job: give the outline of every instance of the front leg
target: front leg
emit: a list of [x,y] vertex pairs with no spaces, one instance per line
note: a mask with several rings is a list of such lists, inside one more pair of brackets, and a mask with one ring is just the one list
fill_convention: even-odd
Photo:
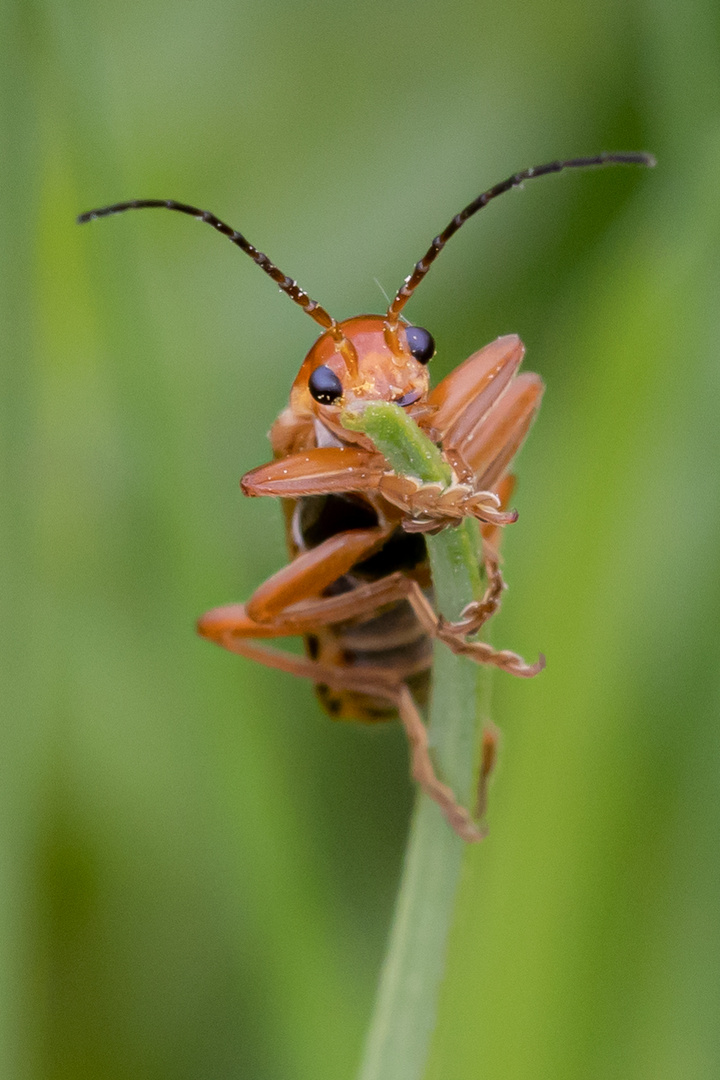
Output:
[[454,483],[447,487],[436,484],[425,484],[414,478],[394,473],[383,456],[358,447],[321,447],[282,458],[252,470],[242,478],[241,487],[245,495],[297,498],[306,496],[338,493],[379,494],[404,515],[403,527],[408,531],[434,531],[459,524],[465,517],[475,516],[481,523],[500,526],[516,521],[516,513],[502,513],[498,496],[492,490],[479,490],[469,483]]
[[245,473],[241,481],[242,491],[249,496],[278,496],[291,498],[336,493],[376,493],[383,475],[389,465],[382,455],[354,446],[343,447],[321,447],[283,457]]
[[354,566],[381,548],[394,530],[394,525],[344,531],[330,537],[316,547],[301,553],[289,564],[273,575],[257,589],[247,604],[247,611],[251,618],[260,623],[281,619],[286,608],[309,598],[321,596],[323,592],[351,570]]
[[468,483],[454,482],[446,486],[436,482],[422,482],[413,477],[399,475],[392,472],[385,472],[380,479],[379,490],[385,499],[404,512],[403,528],[408,532],[437,532],[444,528],[458,526],[466,517],[474,517],[483,524],[503,526],[518,520],[516,511],[504,512],[500,509],[500,499],[493,490],[478,490]]
[[[497,667],[519,677],[529,678],[538,674],[545,668],[545,658],[541,653],[535,664],[529,664],[518,654],[509,650],[498,650],[485,641],[467,640],[469,634],[477,632],[477,613],[475,601],[465,609],[466,618],[454,623],[448,621],[436,612],[420,588],[416,587],[409,595],[408,599],[426,632],[449,647],[456,655],[460,655],[479,663]],[[482,614],[480,625],[490,616],[481,610],[486,603],[490,614],[498,607],[493,594],[498,585],[491,581],[485,597],[476,604]]]
[[[482,627],[499,609],[503,592],[506,587],[500,568],[499,547],[503,531],[496,525],[485,524],[480,527],[484,567],[487,584],[483,597],[466,605],[458,621],[449,625],[454,629],[467,637],[478,633]],[[497,485],[497,492],[502,510],[506,509],[515,487],[515,476],[507,473]]]

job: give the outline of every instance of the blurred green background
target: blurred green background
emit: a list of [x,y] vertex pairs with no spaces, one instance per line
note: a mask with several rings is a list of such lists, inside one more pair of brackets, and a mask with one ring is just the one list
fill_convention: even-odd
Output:
[[544,179],[498,201],[455,238],[406,312],[437,337],[436,379],[497,334],[518,331],[549,390],[520,467],[519,524],[506,535],[507,604],[493,631],[497,643],[549,658],[547,672],[529,685],[497,675],[493,716],[504,732],[503,758],[492,792],[489,841],[469,855],[429,1073],[433,1080],[703,1080],[720,1075],[720,811],[718,489],[720,355],[720,10],[712,0],[390,3],[129,0],[125,6],[77,0],[5,0],[0,10],[2,331],[2,708],[0,910],[0,1075],[15,1080],[346,1080],[357,1067],[397,885],[412,795],[400,731],[330,723],[306,686],[228,655],[194,637],[193,619],[210,606],[243,598],[285,559],[279,506],[240,497],[238,476],[268,458],[266,433],[317,330],[244,256],[210,231],[176,215],[147,212],[76,228],[78,211],[129,197],[173,197],[210,208],[243,231],[338,318],[384,308],[377,281],[391,293],[447,219],[480,191],[516,169],[562,156],[635,148],[657,153],[656,172],[622,169]]

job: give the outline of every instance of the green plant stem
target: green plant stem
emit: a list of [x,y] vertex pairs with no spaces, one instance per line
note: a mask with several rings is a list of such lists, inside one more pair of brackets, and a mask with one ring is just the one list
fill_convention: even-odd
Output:
[[[420,1080],[426,1069],[445,966],[446,954],[466,844],[452,832],[435,803],[419,792],[412,821],[394,918],[359,1080]],[[476,787],[482,712],[486,710],[489,687],[489,671],[451,653],[444,645],[436,644],[429,726],[431,746],[440,773],[466,805],[471,806]],[[439,451],[397,405],[375,402],[360,413],[346,414],[343,423],[368,435],[396,472],[428,482],[447,482],[450,473]],[[480,548],[477,522],[468,519],[460,527],[427,537],[437,607],[447,618],[457,619],[464,606],[479,594],[481,583],[478,555]]]

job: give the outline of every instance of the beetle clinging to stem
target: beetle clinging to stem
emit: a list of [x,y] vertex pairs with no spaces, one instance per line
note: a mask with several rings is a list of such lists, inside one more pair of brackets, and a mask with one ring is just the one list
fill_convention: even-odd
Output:
[[[451,236],[492,199],[532,178],[572,168],[611,165],[654,165],[652,157],[639,153],[617,153],[554,162],[522,171],[482,193],[451,220],[402,284],[384,315],[365,315],[338,322],[246,239],[211,213],[171,200],[133,200],[85,212],[79,223],[133,209],[168,208],[205,221],[242,248],[324,331],[309,351],[292,386],[289,403],[269,432],[275,460],[247,473],[240,482],[245,495],[282,497],[291,562],[260,586],[247,603],[216,608],[199,619],[199,634],[235,653],[313,681],[323,707],[333,717],[378,722],[399,714],[410,741],[413,777],[442,810],[450,824],[465,841],[481,840],[482,830],[435,772],[418,706],[426,698],[434,638],[442,641],[454,652],[525,678],[536,675],[544,665],[543,657],[531,665],[509,650],[498,650],[475,637],[499,605],[504,586],[498,560],[499,529],[517,518],[505,508],[514,484],[510,466],[534,419],[544,388],[538,375],[517,373],[525,349],[516,335],[503,336],[475,353],[431,390],[427,366],[436,349],[430,332],[405,321],[402,310]],[[480,522],[485,593],[468,604],[457,622],[449,622],[435,611],[424,534],[456,525],[469,515]],[[397,403],[440,449],[449,470],[448,485],[430,484],[395,473],[368,437],[343,425],[343,417],[377,401]],[[305,637],[305,659],[256,642],[260,640],[299,636]],[[494,738],[485,736],[481,784],[485,783],[494,755]]]

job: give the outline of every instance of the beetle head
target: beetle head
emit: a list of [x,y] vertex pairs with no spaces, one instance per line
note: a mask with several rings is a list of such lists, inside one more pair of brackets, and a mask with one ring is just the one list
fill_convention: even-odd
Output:
[[429,387],[428,363],[434,352],[434,343],[429,333],[421,328],[399,324],[395,329],[389,326],[384,315],[365,315],[349,319],[337,325],[343,340],[331,332],[324,333],[314,344],[304,361],[291,391],[291,406],[296,415],[314,416],[332,427],[339,425],[340,413],[345,409],[370,401],[389,401],[408,408],[424,404]]

